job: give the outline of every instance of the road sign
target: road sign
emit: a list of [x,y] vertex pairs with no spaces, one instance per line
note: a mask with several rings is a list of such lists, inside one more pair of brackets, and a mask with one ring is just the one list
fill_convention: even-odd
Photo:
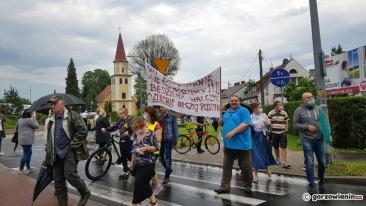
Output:
[[168,59],[154,59],[156,65],[161,74],[163,74],[164,76],[166,69],[167,69],[170,62],[170,60]]
[[281,69],[276,69],[272,71],[270,79],[272,84],[277,87],[282,87],[287,85],[290,81],[290,75],[288,71],[280,68]]

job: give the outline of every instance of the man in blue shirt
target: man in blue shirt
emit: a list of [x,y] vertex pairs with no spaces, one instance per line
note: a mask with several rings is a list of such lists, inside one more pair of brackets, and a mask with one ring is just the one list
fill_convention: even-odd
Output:
[[251,193],[252,182],[253,178],[252,167],[252,156],[251,152],[252,148],[251,132],[249,126],[251,122],[250,112],[245,108],[240,106],[240,99],[237,95],[230,96],[230,107],[224,114],[222,118],[218,120],[218,124],[222,126],[222,135],[224,143],[224,148],[223,171],[220,189],[213,190],[219,194],[225,193],[229,193],[231,185],[230,184],[232,176],[232,170],[234,159],[238,158],[238,163],[242,171],[242,177],[245,187],[245,193]]

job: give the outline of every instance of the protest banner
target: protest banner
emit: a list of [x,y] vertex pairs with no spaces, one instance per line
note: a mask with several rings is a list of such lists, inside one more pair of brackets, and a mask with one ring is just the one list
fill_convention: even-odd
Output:
[[185,84],[175,82],[162,74],[150,65],[146,63],[147,85],[147,99],[148,105],[157,106],[162,106],[179,113],[197,116],[216,117],[220,117],[220,101],[221,81],[220,82],[221,67],[215,70],[209,74],[195,81],[188,83],[183,83]]

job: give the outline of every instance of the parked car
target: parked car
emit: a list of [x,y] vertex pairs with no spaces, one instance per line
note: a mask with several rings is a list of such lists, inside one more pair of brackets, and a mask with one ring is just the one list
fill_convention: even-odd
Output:
[[92,130],[93,128],[94,119],[97,113],[95,112],[88,112],[87,125],[88,130]]

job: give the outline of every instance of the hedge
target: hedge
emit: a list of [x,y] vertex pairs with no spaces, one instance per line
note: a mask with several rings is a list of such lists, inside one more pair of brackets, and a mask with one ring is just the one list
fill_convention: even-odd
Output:
[[[366,96],[360,96],[358,97],[347,97],[328,99],[328,107],[329,119],[331,127],[333,142],[334,147],[338,148],[351,149],[358,149],[362,150],[366,149],[366,129],[365,131],[366,123]],[[292,125],[293,117],[294,112],[301,103],[301,101],[294,102],[288,102],[284,104],[285,111],[288,113],[289,119],[289,133],[296,135],[298,135],[297,131],[293,129]],[[273,109],[273,105],[266,105],[262,108],[266,114]]]

